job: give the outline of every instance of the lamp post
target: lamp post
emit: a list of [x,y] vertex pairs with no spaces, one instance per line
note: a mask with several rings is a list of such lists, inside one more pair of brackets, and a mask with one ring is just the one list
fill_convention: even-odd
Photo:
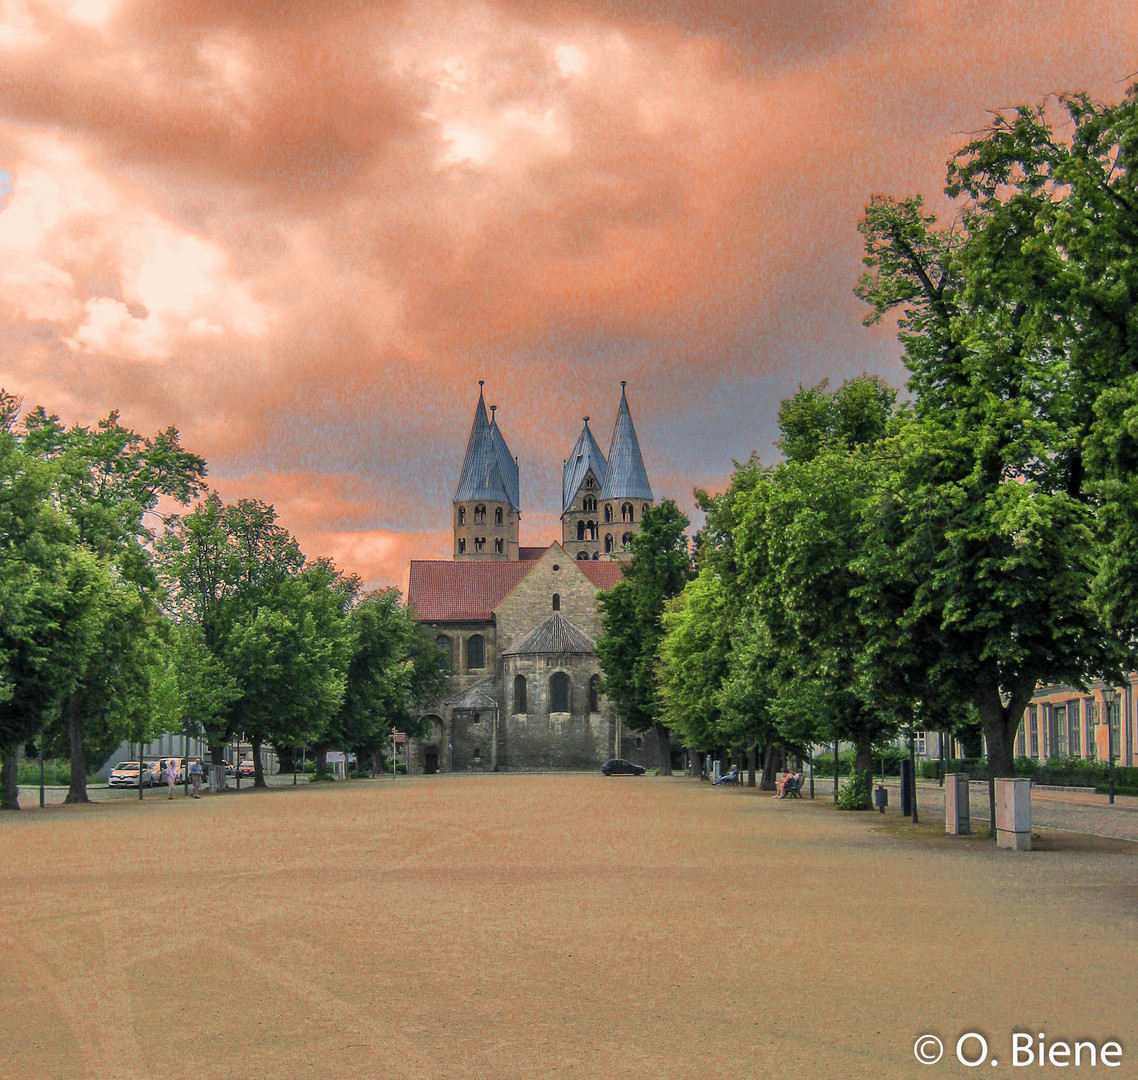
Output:
[[1108,745],[1108,802],[1113,805],[1115,801],[1114,774],[1114,748],[1112,710],[1118,703],[1120,694],[1114,687],[1103,688],[1102,694],[1106,716],[1107,737]]

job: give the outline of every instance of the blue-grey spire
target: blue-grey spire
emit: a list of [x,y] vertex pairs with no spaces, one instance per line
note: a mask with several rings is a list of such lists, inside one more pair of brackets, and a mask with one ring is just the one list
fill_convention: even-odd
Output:
[[510,503],[514,510],[520,511],[520,500],[518,467],[516,459],[512,456],[496,422],[496,406],[491,406],[492,417],[490,423],[490,430],[500,473],[503,479],[510,499]]
[[[488,419],[482,391],[484,383],[479,380],[480,392],[462,469],[453,503],[479,500],[507,502],[517,510],[516,493],[512,497],[510,488],[503,474],[498,446],[495,439],[496,427],[492,429]],[[499,432],[497,438],[507,458],[510,454]],[[516,468],[514,478],[516,486]]]
[[607,460],[607,471],[600,496],[601,500],[629,498],[653,501],[653,497],[647,476],[625,393],[626,381],[621,381],[622,393]]
[[569,509],[590,468],[599,486],[603,486],[607,471],[606,461],[588,425],[589,417],[584,417],[584,428],[563,467],[563,514]]

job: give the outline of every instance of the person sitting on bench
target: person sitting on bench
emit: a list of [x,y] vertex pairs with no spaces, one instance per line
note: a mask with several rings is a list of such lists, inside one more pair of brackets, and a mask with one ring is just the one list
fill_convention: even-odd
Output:
[[783,777],[776,784],[777,792],[773,797],[781,799],[786,797],[789,786],[793,783],[797,783],[797,773],[788,765]]
[[715,785],[726,783],[733,784],[738,782],[738,770],[736,765],[733,764],[729,772],[721,775],[714,782]]

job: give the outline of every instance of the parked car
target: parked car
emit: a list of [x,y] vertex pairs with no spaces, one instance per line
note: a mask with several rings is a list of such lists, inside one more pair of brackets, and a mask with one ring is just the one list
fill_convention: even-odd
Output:
[[164,759],[150,759],[142,761],[143,767],[151,773],[151,784],[156,786],[164,783],[163,775]]
[[643,775],[646,771],[644,767],[630,762],[624,759],[611,759],[602,764],[601,771],[605,776],[620,775],[630,775],[634,776]]
[[239,762],[237,769],[239,776],[243,778],[253,778],[255,774],[254,760],[250,759],[244,759]]
[[117,788],[128,787],[138,787],[140,783],[144,787],[152,786],[154,782],[153,774],[149,768],[136,761],[121,761],[112,770],[108,779],[108,786]]

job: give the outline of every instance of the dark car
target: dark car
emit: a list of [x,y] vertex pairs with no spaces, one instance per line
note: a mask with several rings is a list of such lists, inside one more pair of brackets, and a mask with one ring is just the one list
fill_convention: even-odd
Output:
[[601,768],[602,773],[607,776],[618,775],[631,775],[636,776],[645,774],[646,769],[642,766],[634,764],[624,759],[610,759],[603,764]]
[[240,777],[245,778],[251,778],[255,776],[254,760],[250,759],[242,759],[237,766],[237,772]]

